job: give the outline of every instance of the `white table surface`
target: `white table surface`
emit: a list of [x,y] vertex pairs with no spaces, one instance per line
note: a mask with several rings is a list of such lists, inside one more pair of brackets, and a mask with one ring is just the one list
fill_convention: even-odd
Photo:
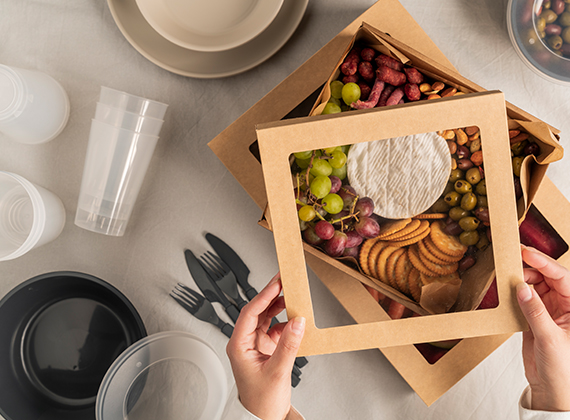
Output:
[[[52,271],[75,270],[95,275],[112,283],[130,299],[140,313],[150,334],[170,330],[183,330],[199,335],[213,345],[221,356],[230,378],[232,373],[225,352],[226,338],[212,326],[194,319],[168,297],[168,293],[178,280],[193,285],[181,252],[187,247],[200,254],[209,248],[203,234],[212,231],[234,246],[251,270],[251,282],[260,289],[278,269],[271,233],[256,225],[261,211],[206,145],[210,141],[373,3],[369,0],[311,0],[301,25],[289,42],[275,56],[251,71],[229,78],[209,80],[194,79],[175,75],[149,62],[130,46],[116,26],[105,0],[0,0],[0,63],[44,71],[62,83],[71,100],[71,118],[62,135],[45,145],[27,146],[0,137],[0,169],[15,172],[59,195],[67,209],[67,222],[61,235],[53,242],[12,261],[0,263],[0,296],[32,276]],[[526,384],[520,354],[521,339],[517,333],[428,409],[378,350],[310,357],[299,386],[293,390],[293,402],[308,419],[517,419],[517,399]],[[101,84],[170,104],[159,142],[125,236],[118,238],[95,234],[73,225],[90,125]],[[487,89],[501,89],[509,101],[561,130],[561,144],[568,146],[570,130],[570,87],[557,85],[540,78],[521,61],[510,43],[505,20],[506,0],[400,0],[404,6],[462,74]],[[316,311],[332,323],[350,322],[350,317],[315,276],[311,275]],[[570,157],[550,166],[547,174],[570,199],[569,169]]]

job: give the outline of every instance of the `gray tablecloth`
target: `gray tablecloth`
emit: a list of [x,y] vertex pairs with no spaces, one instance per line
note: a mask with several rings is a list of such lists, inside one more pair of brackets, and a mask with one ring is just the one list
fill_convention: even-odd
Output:
[[[245,73],[224,79],[204,80],[177,76],[149,62],[130,45],[117,28],[105,0],[0,0],[0,63],[44,71],[61,82],[71,99],[71,116],[65,131],[56,139],[44,145],[26,146],[0,137],[0,169],[15,172],[56,193],[64,201],[68,219],[62,234],[53,242],[18,259],[0,263],[0,296],[33,275],[58,270],[77,270],[101,277],[119,288],[137,307],[150,333],[169,330],[183,330],[201,336],[216,348],[231,379],[231,370],[225,354],[226,338],[218,330],[189,316],[167,296],[177,281],[193,284],[182,255],[186,247],[200,254],[209,248],[203,235],[211,231],[233,244],[251,269],[251,282],[260,289],[278,270],[271,233],[256,225],[261,212],[206,144],[374,2],[370,0],[311,0],[301,25],[287,44],[272,59]],[[515,335],[428,409],[378,350],[311,357],[309,365],[303,369],[302,383],[293,391],[293,403],[310,419],[517,419],[517,399],[526,384],[520,354],[520,335]],[[165,102],[170,105],[160,139],[125,236],[118,238],[88,232],[73,225],[89,130],[101,84]],[[561,143],[568,146],[570,127],[570,88],[551,83],[534,74],[518,57],[509,40],[506,24],[506,0],[401,0],[404,6],[462,74],[487,89],[501,89],[512,103],[562,130]],[[322,284],[311,274],[316,311],[332,323],[350,322],[350,317]],[[567,180],[570,157],[550,166],[548,174],[569,199],[570,185]]]

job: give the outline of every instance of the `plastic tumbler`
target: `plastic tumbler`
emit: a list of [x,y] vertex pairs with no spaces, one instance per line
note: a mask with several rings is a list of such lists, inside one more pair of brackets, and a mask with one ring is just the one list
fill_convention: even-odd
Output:
[[112,107],[112,106],[101,103],[97,103],[96,108],[95,120],[99,121],[121,128],[149,135],[158,136],[164,121],[156,118],[142,116],[125,110]]
[[159,136],[148,135],[117,127],[93,119],[89,139],[75,221],[76,226],[95,232],[113,236],[123,236],[156,145]]
[[33,249],[45,244],[57,238],[63,229],[65,222],[65,209],[59,197],[47,190],[30,182],[23,177],[13,173],[0,171],[0,261],[12,260],[21,256]]
[[70,107],[68,96],[62,86],[50,76],[41,72],[0,65],[0,132],[15,141],[28,144],[38,144],[47,142],[59,135],[66,125],[69,117]]
[[121,110],[141,115],[142,116],[163,120],[168,105],[163,103],[148,99],[103,86],[101,88],[99,102]]

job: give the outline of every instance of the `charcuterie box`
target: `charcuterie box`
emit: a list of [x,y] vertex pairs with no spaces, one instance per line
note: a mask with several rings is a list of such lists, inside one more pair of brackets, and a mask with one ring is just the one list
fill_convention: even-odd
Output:
[[[506,215],[497,217],[507,230],[507,249],[504,254],[515,268],[501,287],[501,305],[497,308],[478,313],[488,313],[476,322],[487,324],[479,329],[463,325],[470,316],[467,311],[458,313],[462,321],[444,321],[446,332],[440,333],[435,327],[447,314],[426,316],[414,327],[411,319],[387,329],[398,334],[390,338],[380,323],[389,326],[392,322],[384,309],[369,294],[363,284],[375,287],[380,286],[370,278],[336,260],[329,261],[321,251],[305,245],[304,252],[300,238],[276,239],[280,244],[280,262],[292,260],[294,271],[284,275],[290,278],[298,273],[302,278],[306,276],[304,260],[332,292],[352,316],[357,324],[333,329],[337,331],[323,338],[319,329],[313,326],[302,347],[306,355],[363,348],[393,346],[381,350],[428,405],[433,402],[509,337],[511,332],[524,328],[524,322],[516,309],[511,286],[521,279],[521,266],[517,251],[517,220],[528,209],[546,168],[538,167],[526,188],[529,195],[523,203],[524,207],[517,212],[514,196],[503,198],[509,210]],[[396,42],[419,51],[438,65],[438,71],[446,72],[446,80],[458,84],[465,83],[465,96],[461,98],[443,99],[438,103],[394,106],[391,111],[383,110],[358,111],[358,118],[384,118],[412,110],[425,116],[431,114],[430,107],[444,113],[446,107],[465,102],[477,107],[492,102],[497,113],[492,119],[498,124],[470,121],[495,132],[503,141],[513,123],[506,118],[528,124],[541,123],[539,120],[510,104],[506,105],[499,92],[471,94],[485,90],[457,75],[451,64],[397,1],[381,0],[350,25],[212,141],[209,145],[262,210],[266,209],[268,196],[260,162],[256,126],[266,123],[298,128],[313,123],[336,124],[347,117],[343,115],[317,117],[285,123],[277,122],[283,119],[309,115],[315,104],[322,100],[323,88],[352,44],[363,22],[392,35]],[[471,336],[463,340],[436,363],[430,364],[411,343]],[[289,316],[298,315],[302,311],[310,311],[310,302],[305,285],[289,284],[284,280]],[[414,126],[416,134],[428,129],[439,130],[445,128],[443,124],[430,126],[429,120],[422,117],[426,127]],[[267,219],[261,220],[264,226],[276,229],[274,214],[266,213]],[[502,147],[500,167],[506,170],[508,147]],[[378,336],[364,339],[364,330],[371,327]],[[461,126],[464,122],[447,120],[450,129]],[[280,180],[286,182],[285,166],[281,166]],[[556,130],[543,125],[545,131],[556,134]],[[305,149],[317,148],[316,144],[308,144]],[[289,231],[294,236],[299,234],[298,229]],[[311,313],[303,313],[311,322]],[[505,187],[512,188],[508,181]],[[488,272],[486,282],[491,278]],[[293,249],[293,255],[287,255]]]

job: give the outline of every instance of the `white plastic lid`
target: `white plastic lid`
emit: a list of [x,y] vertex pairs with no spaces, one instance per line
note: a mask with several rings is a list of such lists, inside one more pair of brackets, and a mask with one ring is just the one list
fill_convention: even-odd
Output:
[[194,335],[184,332],[170,332],[154,334],[140,340],[131,346],[118,357],[106,373],[98,392],[96,404],[96,420],[182,420],[219,420],[224,411],[228,390],[227,377],[223,366],[216,352],[206,343]]
[[18,75],[13,70],[6,66],[0,64],[0,120],[6,119],[12,116],[17,109],[19,103],[21,102],[23,93],[23,87]]

